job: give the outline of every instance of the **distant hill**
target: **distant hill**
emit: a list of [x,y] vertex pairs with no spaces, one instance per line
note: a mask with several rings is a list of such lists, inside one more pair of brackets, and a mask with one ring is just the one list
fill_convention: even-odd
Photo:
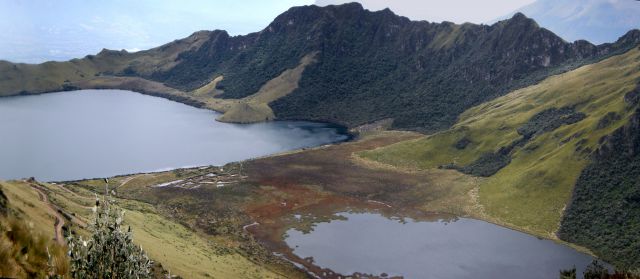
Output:
[[531,4],[517,10],[534,19],[543,27],[547,28],[568,41],[573,41],[582,39],[595,43],[599,43],[612,42],[630,30],[640,28],[640,1],[634,0],[539,0]]
[[[261,32],[232,37],[220,30],[198,32],[189,37],[151,50],[132,53],[105,50],[97,55],[71,61],[36,65],[0,63],[0,95],[25,94],[76,88],[74,84],[98,78],[121,77],[135,77],[160,83],[183,92],[187,98],[218,77],[216,98],[231,99],[247,98],[255,94],[270,81],[295,68],[303,73],[279,80],[288,81],[290,94],[268,94],[261,104],[232,109],[235,114],[252,113],[251,121],[270,119],[298,119],[336,122],[351,127],[383,119],[393,119],[394,128],[431,132],[449,127],[463,111],[470,107],[502,95],[512,90],[533,84],[548,76],[628,50],[640,42],[640,31],[629,32],[615,43],[596,46],[585,41],[568,43],[520,13],[490,26],[485,25],[442,23],[411,21],[388,10],[371,12],[356,3],[337,6],[312,6],[294,7],[279,16]],[[306,67],[297,67],[302,60],[310,62]],[[211,102],[199,96],[201,103]]]

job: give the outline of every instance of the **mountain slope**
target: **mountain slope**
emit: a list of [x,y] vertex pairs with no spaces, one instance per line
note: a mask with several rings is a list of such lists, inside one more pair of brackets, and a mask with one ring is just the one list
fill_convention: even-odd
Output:
[[625,267],[636,267],[640,266],[640,216],[640,158],[640,108],[636,107],[640,101],[640,84],[635,91],[629,93],[627,99],[629,106],[636,106],[635,112],[630,118],[627,124],[601,140],[602,144],[594,153],[593,159],[583,171],[577,181],[571,204],[567,209],[560,228],[559,235],[562,239],[589,247],[605,256],[606,260],[614,261]]
[[585,42],[567,44],[549,31],[539,28],[535,22],[519,14],[508,20],[491,26],[443,24],[410,21],[387,10],[376,12],[365,11],[359,4],[348,4],[340,6],[316,7],[295,7],[278,17],[263,31],[243,37],[228,37],[225,32],[215,36],[202,47],[181,56],[184,62],[171,70],[151,77],[175,87],[191,90],[213,77],[221,75],[225,77],[219,86],[225,90],[222,98],[241,98],[256,92],[260,86],[286,69],[292,68],[302,56],[318,50],[317,62],[306,69],[299,86],[293,93],[270,104],[277,118],[323,120],[354,126],[385,118],[395,118],[394,128],[430,131],[442,129],[453,123],[458,114],[468,107],[501,95],[511,90],[537,81],[555,71],[560,71],[572,63],[580,63],[627,47],[626,40],[636,44],[640,36],[634,33],[621,40],[620,44],[597,47]]
[[95,78],[101,76],[121,76],[133,71],[141,75],[149,75],[153,72],[169,69],[177,63],[176,59],[178,54],[186,50],[199,47],[210,34],[206,31],[201,31],[181,40],[177,40],[171,43],[146,51],[131,53],[124,51],[113,51],[105,49],[96,55],[90,55],[80,59],[75,59],[65,62],[49,62],[38,64],[13,63],[0,60],[0,96],[6,96],[20,94],[34,94],[71,89],[71,83]]
[[[639,250],[627,250],[623,253],[614,252],[620,243],[637,245],[640,240],[633,225],[615,224],[614,213],[623,211],[630,222],[640,217],[640,213],[629,208],[634,206],[626,204],[613,207],[603,200],[620,202],[633,200],[637,166],[632,155],[618,156],[616,150],[634,150],[601,138],[613,134],[629,134],[629,143],[637,137],[637,130],[627,129],[622,132],[613,132],[626,125],[637,125],[637,103],[627,101],[640,83],[640,48],[635,48],[627,53],[559,75],[551,77],[536,85],[521,89],[467,110],[451,129],[416,140],[403,142],[387,147],[360,154],[365,158],[404,168],[428,169],[441,167],[458,169],[482,177],[479,193],[479,199],[485,212],[501,223],[553,238],[562,221],[561,237],[592,249],[599,255],[616,264],[632,263],[637,266],[640,258]],[[600,162],[593,150],[603,150],[616,160]],[[604,190],[615,187],[624,181],[624,190]],[[564,208],[570,204],[570,208],[563,220]],[[607,239],[625,239],[620,242],[606,242]],[[576,193],[571,204],[573,190],[577,180]],[[602,180],[611,182],[608,186],[599,184]],[[633,159],[628,165],[619,163]],[[620,146],[607,149],[601,146]],[[601,229],[608,224],[612,229]],[[601,211],[610,206],[610,211]]]
[[[568,43],[521,14],[489,26],[485,25],[419,22],[395,15],[389,10],[369,12],[357,3],[320,7],[314,6],[295,7],[279,16],[262,31],[232,38],[225,31],[200,32],[182,40],[147,51],[135,53],[104,51],[97,55],[67,62],[36,65],[15,65],[0,62],[0,95],[41,92],[76,88],[78,82],[114,76],[137,77],[162,83],[204,103],[214,98],[237,100],[255,94],[266,84],[288,70],[296,68],[304,57],[316,52],[315,61],[304,69],[295,89],[289,94],[283,94],[266,105],[235,107],[235,112],[250,111],[252,120],[269,119],[299,119],[337,122],[351,127],[383,119],[393,119],[394,128],[430,132],[448,128],[465,109],[517,89],[537,82],[545,77],[625,51],[640,42],[640,31],[631,31],[615,43],[596,46],[584,41]],[[220,94],[208,97],[189,93],[209,85],[214,79],[221,78],[216,85]]]

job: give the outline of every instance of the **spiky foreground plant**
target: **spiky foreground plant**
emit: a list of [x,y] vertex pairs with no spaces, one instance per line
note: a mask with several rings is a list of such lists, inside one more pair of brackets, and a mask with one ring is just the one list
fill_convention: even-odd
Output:
[[68,241],[71,270],[70,274],[74,278],[149,278],[152,263],[143,250],[132,242],[132,236],[131,227],[124,231],[122,223],[125,212],[115,204],[115,200],[110,200],[110,196],[106,194],[102,202],[97,197],[94,209],[94,219],[90,226],[93,235],[85,241],[82,237],[69,236]]

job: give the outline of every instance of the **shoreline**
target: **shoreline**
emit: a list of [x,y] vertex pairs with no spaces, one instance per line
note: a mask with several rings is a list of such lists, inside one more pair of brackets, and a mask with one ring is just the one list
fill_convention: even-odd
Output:
[[[359,137],[358,133],[353,131],[346,126],[337,123],[305,120],[282,120],[278,119],[255,123],[233,123],[217,121],[224,124],[245,126],[262,123],[275,122],[285,123],[290,122],[295,122],[324,125],[326,128],[333,129],[337,135],[346,137],[344,140],[336,140],[314,146],[304,147],[281,151],[235,161],[226,162],[221,164],[201,164],[178,166],[163,167],[156,169],[136,171],[132,172],[108,174],[100,177],[83,177],[64,179],[40,180],[37,176],[35,178],[42,182],[53,183],[75,182],[85,180],[120,177],[143,174],[154,174],[171,171],[192,169],[206,167],[221,167],[225,165],[275,156],[278,156],[295,152],[299,152],[312,149],[354,141]],[[74,92],[81,94],[80,91],[87,90],[112,90],[138,94],[153,97],[160,98],[189,106],[195,108],[214,112],[221,115],[224,112],[205,106],[201,106],[195,105],[191,102],[184,102],[182,99],[168,98],[169,94],[160,94],[136,91],[128,89],[114,88],[78,88],[73,90],[32,93],[26,93],[17,95],[5,96],[0,96],[0,98],[14,98],[34,96],[59,93]],[[26,179],[32,176],[24,177],[0,178],[8,181]]]
[[[527,230],[523,228],[502,222],[500,220],[481,216],[460,216],[490,223],[498,226],[517,231],[536,237],[552,241],[566,246],[579,252],[587,254],[596,257],[589,249],[551,237],[548,235],[543,235]],[[315,122],[333,125],[344,129],[349,138],[344,141],[325,144],[308,148],[301,148],[262,156],[234,162],[230,162],[225,165],[281,156],[294,153],[298,153],[313,150],[332,147],[346,143],[352,142],[356,142],[361,139],[358,134],[354,135],[348,127],[338,124],[330,122]],[[23,95],[3,96],[7,97],[27,96],[63,92],[83,90],[123,90],[165,99],[202,109],[206,109],[220,113],[221,112],[206,106],[200,107],[174,99],[168,98],[166,94],[156,94],[127,89],[115,88],[81,88],[72,90],[60,91],[43,92],[35,94],[26,93]],[[110,176],[109,178],[113,178],[144,174],[154,174],[184,169],[193,169],[205,167],[222,167],[214,165],[202,165],[200,166],[194,166],[157,170],[157,171],[133,173]],[[89,179],[76,179],[78,180],[54,181],[47,183],[69,183],[81,181]],[[272,121],[301,121],[312,122],[307,120],[269,120]],[[92,180],[97,178],[88,178]],[[228,123],[231,124],[237,124],[239,123]],[[239,124],[246,125],[248,124]]]
[[[92,87],[76,87],[69,89],[50,90],[39,92],[31,92],[25,91],[10,95],[0,95],[0,99],[5,98],[32,96],[87,90],[115,90],[128,91],[148,96],[156,97],[179,103],[196,108],[210,110],[222,115],[226,112],[219,107],[217,108],[209,105],[205,102],[194,98],[190,96],[183,96],[175,94],[188,94],[182,91],[172,93],[168,92],[150,91],[142,89],[134,89],[123,86],[94,86]],[[350,127],[342,123],[334,121],[321,119],[287,118],[289,119],[271,119],[260,121],[245,122],[239,121],[221,121],[217,118],[213,120],[223,123],[243,125],[272,122],[306,122],[328,124],[334,128],[338,129],[343,134],[348,135],[352,139],[357,137],[357,133],[351,131],[359,127]],[[363,126],[378,122],[376,121],[360,125]],[[215,99],[218,100],[237,100],[235,99]]]

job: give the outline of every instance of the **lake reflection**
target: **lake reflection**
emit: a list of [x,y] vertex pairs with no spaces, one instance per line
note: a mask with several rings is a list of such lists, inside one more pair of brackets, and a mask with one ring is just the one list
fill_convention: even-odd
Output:
[[551,241],[541,239],[479,220],[460,218],[451,220],[417,221],[407,218],[402,221],[389,219],[377,213],[340,213],[339,216],[344,218],[316,224],[312,232],[306,234],[295,229],[290,229],[286,232],[285,241],[293,250],[294,254],[301,258],[312,257],[315,265],[345,275],[350,275],[356,272],[373,275],[403,276],[408,278],[558,278],[559,270],[571,268],[575,265],[580,272],[592,261],[592,257]]
[[0,179],[14,179],[34,176],[38,179],[46,181],[90,178],[204,165],[221,165],[226,163],[305,147],[309,147],[346,140],[347,136],[329,124],[305,122],[274,122],[245,125],[226,124],[214,121],[218,114],[209,110],[199,109],[164,99],[121,90],[84,90],[41,95],[0,98]]

